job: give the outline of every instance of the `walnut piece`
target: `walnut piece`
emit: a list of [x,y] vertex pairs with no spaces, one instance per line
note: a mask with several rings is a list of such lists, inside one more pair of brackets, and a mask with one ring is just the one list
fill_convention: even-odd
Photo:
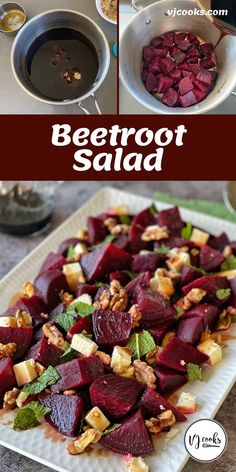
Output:
[[112,217],[109,217],[104,220],[104,224],[108,229],[110,233],[112,229],[112,228],[116,226],[117,225],[117,221],[116,219]]
[[174,280],[179,280],[179,279],[181,276],[181,274],[177,273],[178,272],[172,270],[168,270],[164,268],[158,268],[155,272],[154,277],[166,277],[171,278],[169,279],[176,281]]
[[206,290],[199,288],[193,288],[187,295],[176,302],[175,307],[177,310],[179,316],[180,316],[190,309],[194,304],[198,304],[206,294]]
[[113,227],[110,231],[112,235],[128,234],[130,230],[130,225],[124,224],[117,224],[117,225]]
[[27,312],[26,311],[22,311],[18,309],[16,312],[15,316],[18,328],[19,327],[31,327],[32,325],[32,319],[31,315]]
[[63,392],[63,395],[68,396],[76,394],[76,391],[74,390],[67,390]]
[[61,347],[63,346],[65,342],[63,336],[60,332],[55,326],[48,323],[47,323],[43,325],[42,329],[44,334],[48,339],[48,343],[51,344],[55,345],[60,348]]
[[134,370],[134,374],[137,380],[146,385],[150,388],[152,389],[156,389],[156,379],[153,368],[145,362],[144,362],[140,360],[135,360],[133,363]]
[[139,323],[142,317],[141,313],[137,304],[133,304],[135,305],[132,305],[129,311],[130,315],[131,313],[132,324],[132,328],[138,327],[141,324]]
[[16,401],[19,395],[20,391],[19,389],[15,388],[12,389],[12,390],[5,393],[3,401],[3,408],[7,410],[9,410],[14,409],[17,405]]
[[142,232],[141,239],[144,241],[157,241],[168,238],[169,236],[169,232],[166,226],[161,227],[158,225],[149,225],[151,226],[147,226],[147,227],[143,233]]
[[109,289],[105,289],[102,293],[99,302],[98,302],[100,307],[104,310],[111,309],[109,310],[116,311],[123,311],[126,309],[128,302],[128,296],[126,290],[120,285],[119,281],[115,280],[113,280],[110,285]]
[[17,348],[17,347],[16,343],[12,343],[4,344],[0,343],[0,359],[5,357],[9,357],[13,355],[15,352]]
[[110,355],[107,354],[101,351],[97,350],[94,355],[97,355],[100,359],[104,365],[110,365],[111,359]]
[[171,410],[166,410],[159,415],[155,418],[153,417],[148,420],[144,421],[150,433],[155,434],[157,434],[164,430],[164,429],[169,428],[174,424],[175,424],[176,420],[174,415]]
[[152,366],[152,367],[156,366],[156,359],[162,350],[163,349],[159,346],[156,346],[156,347],[147,353],[145,358],[148,365]]
[[28,281],[27,281],[25,282],[24,283],[22,289],[22,295],[30,298],[35,294],[35,290],[33,284]]
[[225,310],[223,310],[223,311],[220,315],[218,320],[216,324],[216,331],[222,330],[226,330],[230,328],[232,320],[230,313],[229,313]]
[[67,305],[69,305],[73,302],[74,298],[73,295],[72,295],[67,292],[63,292],[63,290],[60,294],[60,297],[61,301]]
[[95,429],[91,428],[89,428],[80,436],[74,441],[68,444],[67,447],[68,452],[73,455],[79,454],[85,451],[89,444],[93,444],[98,442],[101,439],[102,433]]
[[78,239],[87,240],[88,238],[88,232],[89,231],[80,229],[77,231],[77,235]]

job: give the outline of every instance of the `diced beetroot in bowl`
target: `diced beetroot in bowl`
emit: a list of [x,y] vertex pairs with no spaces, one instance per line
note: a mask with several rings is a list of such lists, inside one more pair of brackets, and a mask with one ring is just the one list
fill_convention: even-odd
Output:
[[194,80],[193,84],[195,88],[196,88],[201,91],[201,92],[205,94],[207,93],[209,89],[209,85],[207,85],[197,80]]
[[193,91],[194,94],[198,103],[202,101],[206,96],[207,93],[205,92],[203,92],[196,88],[194,88]]
[[205,304],[200,304],[187,311],[183,317],[184,318],[200,317],[203,321],[204,325],[205,328],[209,327],[210,328],[212,327],[219,316],[220,314],[220,310],[219,308],[215,306],[210,304],[204,303]]
[[176,80],[181,79],[182,73],[181,75],[181,70],[179,69],[176,69],[172,70],[169,74],[169,76],[175,79]]
[[106,228],[103,221],[101,219],[89,216],[87,220],[88,234],[89,244],[94,245],[104,240],[105,237],[107,233],[107,229]]
[[182,77],[185,78],[187,77],[190,78],[191,82],[193,82],[194,76],[192,72],[191,71],[183,70],[182,72],[181,70]]
[[200,61],[200,66],[205,69],[210,69],[214,68],[216,64],[215,65],[215,61],[211,58],[213,57],[209,57],[209,58],[204,59]]
[[16,351],[14,354],[14,359],[18,359],[22,357],[24,355],[28,348],[31,342],[33,334],[33,328],[29,327],[0,327],[0,343],[5,344],[11,343],[15,343],[17,347]]
[[112,374],[108,374],[95,380],[90,387],[90,397],[93,406],[98,406],[108,418],[118,419],[129,413],[136,402],[138,397],[144,389],[144,385],[139,382],[135,379]]
[[150,61],[155,54],[155,50],[154,47],[146,46],[144,46],[143,51],[143,57],[146,61],[150,62]]
[[167,298],[163,296],[159,293],[155,293],[149,288],[138,286],[135,293],[135,301],[138,305],[142,315],[142,323],[153,323],[157,322],[162,323],[174,319],[176,313],[170,302]]
[[147,388],[141,398],[139,403],[139,407],[141,407],[145,417],[149,418],[151,417],[155,417],[161,413],[166,410],[171,410],[175,417],[177,422],[182,422],[186,421],[186,417],[173,405],[165,398],[155,391],[153,389]]
[[13,369],[13,363],[12,358],[8,357],[6,358],[0,359],[0,409],[2,408],[4,395],[6,392],[12,390],[16,385],[16,380],[15,375]]
[[179,41],[178,44],[178,48],[182,51],[186,51],[191,47],[191,43],[186,39],[185,40]]
[[141,410],[139,410],[124,420],[123,420],[120,427],[116,428],[115,430],[104,436],[102,438],[99,442],[101,445],[115,452],[123,455],[130,454],[133,456],[142,456],[153,452],[154,448],[153,447],[152,441],[145,424]]
[[50,252],[47,256],[45,260],[41,266],[39,272],[40,273],[50,270],[57,269],[61,269],[62,267],[65,263],[66,262],[65,257],[59,254],[55,254],[54,252]]
[[149,72],[154,73],[152,74],[156,74],[160,72],[160,58],[156,56],[154,56],[150,62],[149,65]]
[[71,292],[67,282],[65,275],[61,271],[57,270],[52,270],[41,273],[37,276],[34,282],[34,285],[36,290],[36,294],[40,296],[43,300],[48,310],[52,310],[59,303],[60,299],[60,294],[63,290],[63,292]]
[[30,347],[30,348],[26,353],[24,357],[26,359],[33,359],[41,364],[45,367],[47,367],[50,365],[55,366],[59,364],[60,364],[60,359],[63,354],[63,350],[56,346],[56,345],[48,343],[48,339],[47,338],[43,336],[37,343]]
[[161,71],[165,74],[169,74],[175,67],[175,63],[173,59],[167,57],[160,60],[160,67]]
[[151,71],[148,75],[146,82],[146,85],[145,85],[148,92],[152,92],[154,88],[158,86],[158,81],[154,74]]
[[174,58],[175,61],[177,66],[179,66],[179,65],[184,63],[188,64],[185,62],[186,56],[186,54],[182,52],[179,51],[179,52]]
[[169,209],[160,211],[158,215],[158,224],[161,226],[166,226],[173,236],[177,236],[181,233],[180,232],[184,225],[180,215],[178,207],[174,207]]
[[147,288],[150,286],[151,273],[149,272],[141,272],[139,275],[128,283],[125,288],[127,293],[131,299],[132,298],[133,298],[135,294],[136,290],[139,285],[143,286]]
[[118,345],[123,345],[127,343],[130,337],[131,329],[132,322],[130,313],[111,311],[113,310],[105,310],[99,309],[94,312],[92,316],[93,320],[93,329],[95,337],[97,343],[101,345],[113,346],[117,344]]
[[146,82],[147,78],[149,74],[149,70],[145,68],[143,68],[142,75],[142,81],[145,82]]
[[152,326],[148,327],[148,331],[150,332],[154,339],[157,345],[159,345],[161,342],[164,336],[172,324],[172,320],[156,325],[158,326]]
[[157,92],[160,93],[165,93],[171,86],[172,88],[173,82],[174,84],[174,79],[170,77],[166,76],[162,76],[158,79]]
[[180,96],[179,99],[180,104],[185,108],[193,105],[197,103],[197,100],[192,90],[190,91],[184,95]]
[[163,48],[155,49],[155,56],[157,56],[161,58],[165,58],[168,52],[168,48],[167,47]]
[[192,48],[188,50],[186,56],[188,57],[186,58],[197,57],[197,58],[200,57],[200,54],[198,50],[199,49],[193,48]]
[[200,45],[200,48],[204,55],[208,56],[212,54],[213,50],[213,45],[210,43],[204,43]]
[[88,316],[79,319],[68,332],[66,338],[68,342],[71,342],[72,338],[73,335],[76,334],[83,333],[81,332],[86,331],[87,334],[91,334],[93,333],[93,329],[92,320],[90,316]]
[[199,81],[205,83],[203,84],[211,85],[212,81],[212,77],[209,71],[205,69],[201,69],[201,71],[197,74],[196,79]]
[[105,275],[115,270],[129,269],[131,260],[131,255],[122,250],[118,248],[114,245],[109,243],[106,243],[101,247],[81,257],[81,265],[83,270],[89,281],[95,281],[104,278]]
[[197,75],[201,70],[200,66],[196,64],[188,63],[189,67],[189,70],[195,75]]
[[178,96],[176,91],[172,88],[169,88],[165,93],[163,96],[162,101],[164,103],[168,106],[170,107],[174,107],[176,104],[178,100]]
[[95,285],[90,284],[86,283],[80,283],[76,291],[76,297],[78,297],[85,293],[90,295],[93,298],[96,294],[98,290],[98,287]]
[[109,274],[109,280],[110,282],[114,280],[115,280],[119,281],[122,286],[125,286],[130,280],[130,275],[129,277],[128,273],[120,271],[114,271]]
[[186,383],[187,383],[187,379],[185,375],[182,374],[169,369],[158,366],[158,367],[154,369],[157,381],[157,391],[164,395],[173,391],[181,387]]
[[174,42],[178,47],[179,42],[180,42],[186,39],[187,33],[183,32],[178,32],[180,33],[175,33],[174,36]]
[[200,267],[204,270],[209,272],[212,271],[219,269],[221,264],[224,260],[225,259],[222,253],[206,244],[207,245],[205,245],[201,247],[200,256]]
[[196,364],[200,366],[209,360],[207,356],[195,348],[184,342],[176,337],[172,337],[166,346],[161,352],[157,358],[157,364],[180,372],[187,372],[186,364],[191,363]]
[[221,289],[225,289],[229,288],[229,282],[226,277],[214,276],[204,276],[200,278],[183,287],[182,290],[185,296],[191,289],[196,288],[201,288],[207,291],[206,298],[209,303],[217,304],[215,305],[219,306],[226,302],[230,296],[226,296],[226,298],[221,300],[217,296],[217,291]]
[[191,90],[194,88],[193,84],[189,77],[185,77],[181,79],[178,85],[179,91],[181,95],[185,95],[186,94]]
[[187,285],[189,283],[195,280],[203,275],[204,274],[200,271],[190,267],[184,266],[182,269],[182,271],[180,283],[181,286]]
[[187,61],[184,61],[182,62],[178,65],[179,69],[184,70],[190,70],[189,65]]
[[209,240],[208,243],[208,245],[221,252],[224,250],[225,246],[229,245],[230,243],[228,236],[224,232],[217,237],[212,236]]
[[147,271],[153,272],[159,267],[163,266],[163,264],[165,260],[165,256],[164,254],[160,254],[153,252],[149,252],[151,253],[143,254],[138,254],[133,256],[133,258],[131,266],[132,271],[136,272],[140,272]]
[[159,37],[155,37],[157,38],[153,38],[151,42],[151,46],[155,48],[157,48],[161,46],[163,41],[163,38]]
[[51,408],[51,412],[45,416],[45,421],[49,424],[61,434],[72,437],[75,437],[79,430],[84,407],[84,402],[81,396],[77,395],[67,395],[48,393],[44,392],[40,394],[39,399],[40,403],[46,407]]
[[186,343],[193,345],[195,345],[199,340],[203,331],[204,331],[204,325],[202,320],[201,317],[195,317],[191,318],[181,319],[178,324],[176,335],[179,339]]
[[59,393],[68,390],[84,387],[89,385],[97,378],[104,374],[104,368],[102,362],[98,356],[94,355],[94,356],[83,357],[75,359],[66,363],[59,365],[56,369],[60,375],[60,379],[55,384],[51,386],[51,391],[54,393]]
[[61,255],[66,257],[67,255],[68,248],[71,246],[73,247],[80,242],[81,242],[81,240],[77,238],[73,237],[65,240],[59,245],[57,253]]

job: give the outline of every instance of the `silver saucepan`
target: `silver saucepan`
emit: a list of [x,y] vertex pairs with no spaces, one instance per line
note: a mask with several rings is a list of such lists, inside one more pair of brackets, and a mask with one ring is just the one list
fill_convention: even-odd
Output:
[[[223,38],[215,49],[215,54],[217,63],[218,77],[214,88],[208,96],[201,102],[188,108],[171,108],[162,103],[152,95],[147,92],[141,79],[142,51],[144,45],[148,45],[152,38],[169,31],[184,31],[192,32],[200,37],[205,41],[216,45],[220,37],[220,32],[207,15],[201,16],[194,15],[168,16],[167,11],[176,8],[189,11],[200,7],[199,3],[194,0],[161,0],[151,4],[149,0],[149,5],[138,12],[129,23],[121,36],[120,45],[120,71],[122,82],[135,99],[151,111],[160,114],[179,114],[183,115],[192,114],[203,114],[213,109],[221,104],[232,92],[236,86],[236,36],[232,36],[228,35]],[[136,0],[132,0],[133,6],[137,9]]]
[[[90,114],[82,103],[86,99],[91,97],[93,100],[98,113],[101,114],[101,111],[97,102],[95,95],[96,90],[101,86],[107,74],[110,63],[110,52],[107,40],[103,32],[96,24],[96,23],[86,16],[78,12],[70,10],[52,10],[40,14],[32,18],[29,22],[25,24],[16,37],[12,47],[11,60],[12,69],[16,80],[23,90],[33,98],[50,105],[66,105],[77,104],[86,114]],[[97,52],[99,65],[97,75],[91,87],[83,95],[73,99],[58,101],[59,100],[48,99],[38,92],[31,83],[26,70],[25,62],[29,49],[36,37],[55,28],[70,28],[78,31],[84,35],[94,46]]]

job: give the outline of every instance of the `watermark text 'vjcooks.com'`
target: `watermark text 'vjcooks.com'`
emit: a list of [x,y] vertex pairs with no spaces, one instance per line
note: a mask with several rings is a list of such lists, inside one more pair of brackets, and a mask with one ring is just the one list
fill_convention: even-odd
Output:
[[217,17],[218,16],[227,16],[228,14],[228,10],[226,9],[216,10],[218,9],[210,10],[205,10],[196,8],[187,10],[188,9],[182,9],[175,8],[171,9],[166,10],[166,16],[176,17],[177,16],[204,16],[204,15]]

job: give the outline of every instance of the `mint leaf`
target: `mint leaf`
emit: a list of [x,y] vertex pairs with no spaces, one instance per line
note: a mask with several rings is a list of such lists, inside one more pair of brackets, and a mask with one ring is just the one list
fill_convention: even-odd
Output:
[[127,215],[119,215],[120,223],[123,224],[129,225],[131,224],[131,220],[129,216]]
[[129,276],[131,280],[135,279],[138,275],[138,273],[133,271],[127,270],[125,270],[121,271]]
[[198,380],[202,381],[202,373],[201,369],[198,365],[191,363],[189,363],[186,365],[188,378],[189,381]]
[[115,235],[110,235],[110,234],[105,237],[105,238],[102,242],[95,245],[93,245],[91,249],[94,250],[95,250],[103,246],[104,244],[114,242],[112,241],[117,238],[116,237]]
[[158,213],[158,211],[154,203],[149,207],[149,209],[150,211],[153,216],[156,216]]
[[78,314],[77,312],[73,310],[73,311],[60,314],[61,315],[57,315],[55,319],[58,324],[67,332],[73,327],[76,322],[78,318]]
[[219,300],[223,300],[229,297],[231,293],[231,289],[229,288],[225,289],[220,289],[216,291],[216,296]]
[[191,236],[192,232],[192,224],[189,222],[188,222],[185,227],[184,226],[181,230],[181,237],[186,240],[189,240]]
[[47,414],[51,412],[50,408],[45,407],[38,402],[36,401],[32,401],[34,402],[31,402],[26,406],[20,409],[17,413],[14,420],[14,426],[13,426],[15,430],[25,430],[35,426],[39,426],[39,422],[38,420],[42,418]]
[[105,285],[104,282],[96,281],[94,285],[97,287],[99,287],[99,288]]
[[221,265],[221,271],[233,270],[236,269],[236,256],[232,255],[231,254]]
[[54,384],[60,379],[60,375],[54,367],[51,366],[50,365],[42,375],[32,382],[24,386],[23,391],[24,392],[32,394],[37,394],[41,392],[48,386]]
[[[83,302],[75,302],[73,305],[73,303],[70,305],[71,309],[75,310],[80,316],[81,317],[85,317],[91,315],[94,311],[95,310],[94,306]],[[68,314],[68,309],[67,312]]]
[[77,354],[76,353],[71,347],[71,345],[60,357],[60,363],[64,363],[74,359],[75,358]]
[[67,258],[70,258],[75,256],[76,254],[74,247],[72,245],[68,247],[67,254]]
[[142,357],[154,348],[155,348],[155,342],[151,334],[147,331],[143,331],[139,333],[134,333],[132,334],[126,347],[132,350],[132,355],[133,359],[139,359]]
[[112,432],[116,429],[120,427],[122,425],[118,423],[116,424],[115,424],[108,428],[103,432],[103,436],[107,435]]
[[157,249],[156,247],[154,252],[156,252],[162,254],[167,254],[170,250],[170,248],[168,246],[163,245],[159,246]]

